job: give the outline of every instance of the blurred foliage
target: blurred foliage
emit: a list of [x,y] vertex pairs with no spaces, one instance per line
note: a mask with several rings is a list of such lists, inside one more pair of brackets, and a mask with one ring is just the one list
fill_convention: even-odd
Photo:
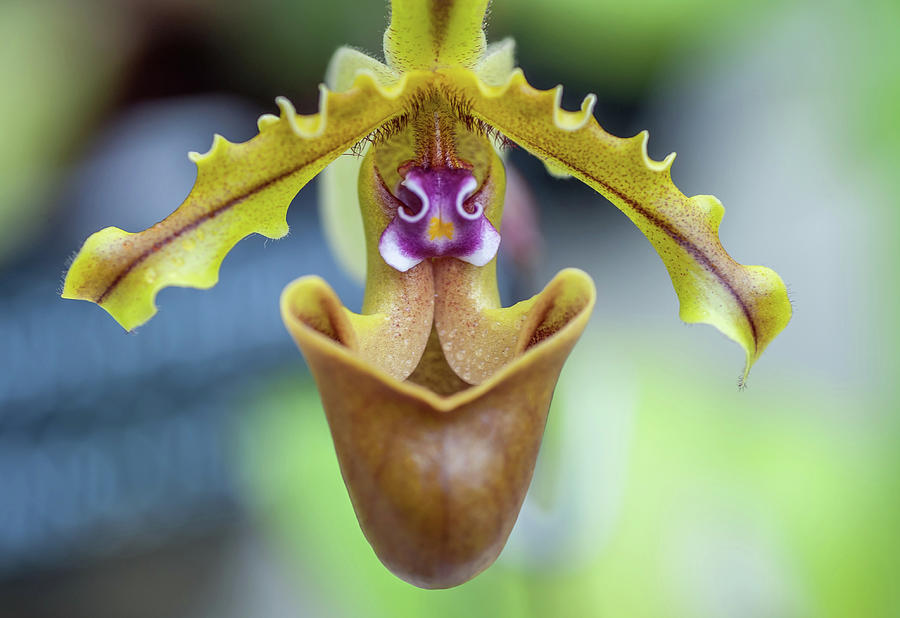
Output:
[[[847,36],[848,56],[840,84],[843,95],[849,99],[850,122],[848,144],[855,147],[845,155],[862,161],[872,169],[868,181],[882,186],[888,199],[881,203],[859,205],[866,216],[877,215],[886,230],[900,230],[900,173],[900,91],[900,14],[900,3],[893,0],[870,0],[860,7],[848,5],[840,15],[842,27],[840,37]],[[876,302],[879,322],[888,326],[886,334],[894,343],[878,351],[879,359],[896,367],[893,351],[900,342],[900,329],[895,326],[900,310],[900,293],[895,285],[884,285],[885,280],[896,280],[900,266],[900,244],[895,241],[874,247],[878,264],[868,276],[877,279],[877,289],[883,290],[883,297]],[[890,379],[886,402],[900,402],[900,381]],[[896,415],[896,435],[900,436],[900,415]]]
[[[900,4],[892,0],[869,0],[862,5],[845,7],[843,12],[839,14],[843,28],[837,32],[842,35],[849,35],[848,48],[852,55],[847,60],[846,72],[850,78],[846,86],[855,104],[853,108],[853,118],[858,119],[865,129],[859,133],[866,147],[876,159],[891,166],[900,160],[900,72],[900,37],[896,36],[900,23]],[[900,177],[891,173],[890,179],[900,183]]]
[[100,103],[108,96],[106,89],[121,55],[109,52],[116,34],[108,18],[100,19],[91,6],[59,1],[12,1],[0,3],[0,81],[4,86],[0,101],[0,129],[4,137],[0,145],[0,263],[24,247],[46,224],[52,196],[57,186],[60,171],[70,154],[73,140],[85,137],[84,133]]
[[265,0],[255,3],[233,2],[215,11],[211,18],[224,35],[229,47],[241,50],[233,59],[234,65],[253,77],[254,81],[278,86],[277,94],[289,95],[298,104],[298,111],[308,113],[314,110],[318,92],[311,86],[324,80],[325,68],[335,49],[342,45],[349,45],[381,57],[381,35],[388,19],[387,2],[360,2],[356,0],[333,0],[325,6],[290,0]]
[[492,39],[513,35],[516,40],[522,65],[527,70],[549,75],[564,83],[585,84],[604,93],[626,98],[634,97],[644,90],[673,57],[687,48],[715,49],[716,45],[780,5],[771,1],[749,3],[732,0],[684,0],[677,2],[662,0],[646,0],[639,2],[624,2],[620,0],[521,0],[514,2],[495,2],[492,6],[492,18],[488,28]]

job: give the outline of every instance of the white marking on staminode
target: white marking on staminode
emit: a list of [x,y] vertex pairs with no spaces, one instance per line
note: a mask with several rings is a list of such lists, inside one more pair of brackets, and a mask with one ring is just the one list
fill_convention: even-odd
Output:
[[459,215],[468,220],[475,220],[481,217],[483,213],[483,204],[477,203],[474,213],[468,213],[463,207],[463,202],[473,193],[477,186],[477,182],[474,177],[468,177],[460,189],[456,201],[456,209]]
[[379,252],[386,263],[393,268],[401,272],[406,272],[424,260],[413,258],[404,253],[395,229],[389,228],[385,230],[379,243]]
[[500,235],[492,225],[486,219],[483,223],[481,235],[481,242],[478,248],[472,253],[466,256],[458,256],[458,259],[480,267],[485,265],[493,259],[497,253],[501,239]]
[[428,196],[419,183],[415,179],[406,178],[401,183],[420,198],[422,202],[422,206],[418,213],[412,216],[407,214],[404,207],[398,208],[398,214],[405,222],[414,223],[421,221],[426,215],[430,207],[430,201]]

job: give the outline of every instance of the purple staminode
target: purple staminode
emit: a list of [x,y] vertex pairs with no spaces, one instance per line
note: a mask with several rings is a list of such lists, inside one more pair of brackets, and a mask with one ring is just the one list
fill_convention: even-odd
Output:
[[397,207],[396,215],[383,232],[379,242],[379,252],[387,264],[403,273],[424,260],[433,257],[453,257],[477,266],[484,266],[497,254],[501,236],[484,215],[484,206],[478,194],[469,199],[479,185],[470,170],[447,167],[413,167],[406,172],[406,176],[397,187],[396,196],[402,204]]

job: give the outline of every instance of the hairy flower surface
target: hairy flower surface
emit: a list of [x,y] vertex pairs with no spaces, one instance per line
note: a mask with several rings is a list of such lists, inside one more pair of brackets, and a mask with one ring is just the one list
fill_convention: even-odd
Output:
[[[316,115],[297,115],[288,100],[278,99],[280,116],[262,115],[257,138],[236,145],[217,135],[208,153],[190,155],[199,168],[196,184],[182,205],[168,218],[139,234],[109,227],[89,237],[67,274],[63,296],[97,302],[128,330],[140,325],[155,314],[154,295],[165,286],[212,287],[225,254],[242,238],[254,232],[276,239],[288,233],[284,213],[295,194],[330,163],[328,183],[357,183],[358,199],[325,199],[331,235],[340,246],[346,218],[334,214],[358,207],[365,234],[366,290],[361,314],[348,311],[322,279],[306,276],[288,285],[280,302],[285,324],[305,355],[319,387],[345,482],[362,528],[380,559],[397,575],[424,588],[461,584],[491,564],[503,547],[528,488],[555,384],[565,359],[586,324],[595,296],[588,276],[578,270],[563,270],[539,295],[508,308],[500,307],[495,268],[505,187],[504,166],[497,152],[500,135],[539,157],[554,172],[574,176],[599,192],[626,214],[653,244],[671,275],[685,321],[710,323],[746,349],[745,373],[791,317],[783,281],[769,268],[739,265],[723,250],[717,235],[723,207],[713,196],[686,197],[670,182],[671,155],[659,163],[647,157],[647,132],[625,140],[605,133],[591,115],[595,97],[587,97],[578,112],[560,109],[561,90],[534,90],[514,64],[511,40],[487,46],[482,25],[489,0],[393,0],[390,24],[384,36],[384,63],[345,47],[335,53]],[[349,151],[362,156],[337,158]]]

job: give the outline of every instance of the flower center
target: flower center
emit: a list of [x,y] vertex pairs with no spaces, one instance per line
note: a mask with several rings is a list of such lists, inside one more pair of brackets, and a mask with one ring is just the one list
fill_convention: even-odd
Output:
[[404,169],[405,175],[394,193],[399,202],[394,218],[385,229],[379,241],[379,251],[386,263],[397,270],[404,272],[426,259],[436,257],[454,257],[477,266],[483,266],[496,256],[500,240],[500,235],[484,214],[485,207],[477,181],[470,170],[445,166],[435,167],[416,166]]

